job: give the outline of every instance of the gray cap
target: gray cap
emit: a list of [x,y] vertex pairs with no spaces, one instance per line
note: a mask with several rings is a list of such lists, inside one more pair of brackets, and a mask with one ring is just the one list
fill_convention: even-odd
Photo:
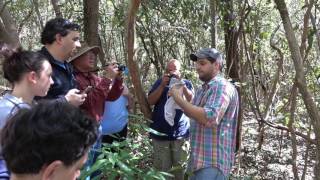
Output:
[[213,48],[201,48],[198,52],[190,54],[190,59],[193,61],[197,61],[199,59],[205,59],[205,58],[211,61],[214,61],[218,59],[222,60],[222,56],[220,52],[217,49]]

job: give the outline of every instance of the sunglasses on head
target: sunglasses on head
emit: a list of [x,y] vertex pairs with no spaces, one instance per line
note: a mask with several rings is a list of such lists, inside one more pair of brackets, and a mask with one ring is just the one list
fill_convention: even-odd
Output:
[[69,20],[65,19],[62,24],[62,27],[66,29],[73,30],[77,31],[78,29],[79,31],[80,27],[79,25],[74,23]]

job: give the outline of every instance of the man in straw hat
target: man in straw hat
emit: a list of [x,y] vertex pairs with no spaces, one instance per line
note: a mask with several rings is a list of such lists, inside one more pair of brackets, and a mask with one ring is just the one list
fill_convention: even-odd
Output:
[[98,46],[88,46],[87,44],[83,43],[82,47],[77,49],[75,55],[68,60],[74,67],[74,72],[75,76],[80,92],[86,93],[87,97],[83,104],[80,107],[90,116],[99,122],[101,120],[104,110],[104,104],[106,100],[110,101],[114,101],[120,97],[122,93],[123,89],[123,82],[121,73],[118,70],[116,64],[111,64],[104,69],[107,73],[110,78],[100,77],[95,74],[95,68],[97,56],[100,50]]
[[[81,48],[78,48],[74,56],[69,59],[69,63],[71,63],[74,67],[74,74],[79,88],[81,93],[87,94],[86,100],[84,102],[80,107],[82,109],[91,117],[95,120],[100,124],[103,115],[104,109],[105,101],[114,101],[118,99],[121,95],[124,88],[123,85],[123,81],[121,73],[118,69],[116,64],[111,64],[107,66],[104,70],[106,71],[109,78],[104,77],[100,77],[96,75],[95,70],[97,55],[101,49],[97,46],[89,46],[83,42]],[[101,148],[101,134],[102,126],[99,127],[100,134],[97,141],[94,145],[91,150],[89,160],[88,158],[87,166],[91,166],[94,162],[98,155]],[[97,175],[97,171],[93,176]]]

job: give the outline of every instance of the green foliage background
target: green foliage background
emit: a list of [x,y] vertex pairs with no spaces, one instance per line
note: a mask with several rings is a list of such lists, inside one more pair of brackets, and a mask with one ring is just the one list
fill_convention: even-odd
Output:
[[[259,113],[269,112],[268,121],[287,126],[289,118],[289,107],[290,95],[295,75],[294,68],[279,13],[275,7],[274,2],[269,0],[246,0],[244,1],[233,1],[233,25],[239,33],[239,38],[237,46],[240,62],[240,80],[238,84],[241,88],[243,116],[243,138],[244,150],[240,152],[241,157],[246,157],[254,151],[257,157],[269,152],[274,159],[262,160],[267,164],[273,163],[276,158],[280,165],[288,164],[287,169],[282,171],[289,179],[293,177],[290,165],[291,147],[273,143],[272,139],[281,139],[291,146],[290,133],[268,127],[264,136],[266,140],[259,152],[255,151],[257,146],[259,133],[257,129],[258,125]],[[182,60],[184,76],[192,81],[196,87],[201,84],[198,79],[193,65],[189,60],[189,54],[201,47],[209,47],[211,43],[211,17],[210,0],[143,0],[137,16],[136,33],[137,60],[144,88],[147,93],[154,81],[162,75],[167,59],[176,58]],[[100,0],[99,16],[99,34],[107,60],[115,59],[126,64],[125,26],[129,0]],[[6,4],[18,28],[20,41],[25,49],[40,49],[40,33],[45,22],[55,16],[51,2],[47,0],[9,0]],[[121,170],[115,170],[109,173],[118,174],[125,173],[130,177],[140,177],[144,175],[161,177],[167,175],[154,171],[151,167],[150,162],[151,151],[145,130],[135,128],[136,124],[146,124],[146,120],[140,119],[130,123],[131,136],[126,146],[136,150],[135,153],[124,151],[116,156],[105,152],[105,156],[110,158],[99,165],[110,168],[116,162],[126,162],[128,167]],[[304,60],[304,69],[309,89],[313,94],[319,108],[319,95],[320,87],[316,80],[320,74],[319,47],[317,37],[319,22],[319,3],[317,0],[312,10],[315,20],[316,26],[308,25],[307,54]],[[253,162],[247,163],[242,158],[243,164],[235,170],[234,177],[242,178],[253,177],[260,179],[267,177],[279,177],[269,172],[277,172],[278,167],[266,170]],[[300,43],[303,27],[303,17],[306,10],[305,1],[297,0],[286,0],[297,39]],[[294,126],[295,130],[314,138],[313,129],[303,101],[298,95]],[[81,0],[60,0],[58,4],[64,16],[78,23],[83,25],[83,6]],[[301,176],[304,164],[307,164],[307,174],[311,177],[310,173],[315,162],[313,145],[308,148],[308,141],[298,137],[299,171]],[[217,48],[225,53],[225,36],[223,24],[223,16],[228,12],[225,8],[225,1],[218,1],[218,10],[215,17],[217,21]],[[267,105],[275,78],[280,58],[280,54],[270,46],[271,42],[281,50],[283,57],[283,64],[281,68],[276,92],[269,108]],[[275,154],[285,154],[278,149],[286,148],[289,159],[283,160]],[[247,16],[241,25],[240,19],[245,15],[241,12],[247,12]],[[305,161],[304,155],[310,151],[310,154]],[[131,144],[140,137],[141,141]],[[141,164],[150,166],[142,168]],[[1,81],[3,85],[9,85],[5,82]],[[253,159],[256,163],[261,161]],[[114,146],[122,146],[121,143]],[[139,111],[135,112],[139,115]]]

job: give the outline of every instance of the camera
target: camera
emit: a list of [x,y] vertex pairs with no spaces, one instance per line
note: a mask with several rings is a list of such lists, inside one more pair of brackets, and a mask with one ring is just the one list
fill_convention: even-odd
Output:
[[126,70],[126,66],[124,65],[118,64],[118,70],[121,71],[125,71]]
[[172,78],[177,76],[173,75],[175,74],[168,74],[167,77],[169,78],[168,85],[169,85]]
[[126,70],[127,67],[126,66],[119,63],[113,63],[109,64],[110,63],[106,64],[106,67],[110,65],[112,65],[117,64],[118,68],[117,66],[118,70],[118,71],[122,71],[122,72]]
[[168,76],[170,80],[173,78],[177,78],[177,75],[173,74],[169,74]]

